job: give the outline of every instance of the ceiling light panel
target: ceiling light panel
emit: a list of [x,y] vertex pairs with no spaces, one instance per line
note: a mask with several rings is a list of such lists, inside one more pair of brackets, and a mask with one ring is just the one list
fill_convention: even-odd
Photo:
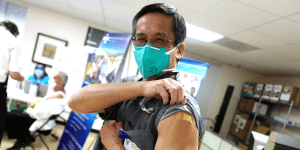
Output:
[[224,37],[224,36],[214,32],[198,27],[194,25],[192,25],[188,23],[186,23],[187,31],[187,36],[201,41],[210,42],[217,40]]
[[212,42],[218,45],[226,47],[231,49],[236,50],[240,52],[245,52],[255,50],[261,49],[258,47],[252,46],[245,43],[240,42],[226,37],[220,39]]

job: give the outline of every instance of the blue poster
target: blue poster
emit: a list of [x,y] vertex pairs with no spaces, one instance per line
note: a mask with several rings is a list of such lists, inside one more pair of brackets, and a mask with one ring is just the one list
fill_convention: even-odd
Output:
[[205,62],[201,62],[193,60],[185,59],[180,59],[178,64],[176,67],[176,68],[180,73],[178,80],[180,80],[183,85],[184,89],[188,92],[196,99],[197,96],[202,83],[208,70],[209,64]]
[[131,38],[131,34],[129,33],[112,33],[106,32],[103,37],[98,48],[97,52],[89,54],[89,57],[87,65],[86,72],[84,79],[84,85],[95,84],[100,84],[111,83],[112,81],[115,77],[117,72],[120,67],[123,57],[128,47]]
[[131,34],[129,33],[112,33],[106,32],[103,37],[101,42],[98,48],[103,51],[107,53],[109,54],[107,55],[123,55],[125,52],[129,44],[131,38]]
[[58,150],[81,150],[91,130],[93,124],[96,118],[97,114],[98,113],[90,114],[79,114],[72,111],[71,112],[69,118],[65,126],[65,129],[61,138],[60,143],[57,149]]

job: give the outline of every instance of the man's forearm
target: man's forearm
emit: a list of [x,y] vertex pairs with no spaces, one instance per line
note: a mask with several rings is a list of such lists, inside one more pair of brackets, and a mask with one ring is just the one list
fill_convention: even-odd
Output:
[[142,96],[142,92],[143,84],[142,82],[127,82],[125,83],[119,83],[101,84],[97,84],[89,85],[81,89],[72,95],[68,103],[69,107],[74,111],[78,113],[89,113],[102,110],[120,102],[132,99],[133,98],[140,96]]

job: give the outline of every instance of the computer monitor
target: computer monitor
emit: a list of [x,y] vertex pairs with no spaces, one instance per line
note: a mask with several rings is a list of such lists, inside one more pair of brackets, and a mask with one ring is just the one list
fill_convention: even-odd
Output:
[[[43,84],[39,83],[38,86],[37,96],[39,97],[43,97],[46,96],[48,88],[48,85],[47,84]],[[25,84],[24,91],[25,93],[29,94],[31,84],[35,81],[25,80]]]

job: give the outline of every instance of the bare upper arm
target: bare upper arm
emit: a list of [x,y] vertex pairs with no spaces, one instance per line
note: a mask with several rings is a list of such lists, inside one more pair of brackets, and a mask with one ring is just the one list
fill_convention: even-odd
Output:
[[194,117],[188,113],[183,111],[174,114],[160,121],[158,125],[158,138],[155,146],[155,150],[183,150],[181,149],[188,150],[197,150],[198,148],[198,131],[196,123]]

